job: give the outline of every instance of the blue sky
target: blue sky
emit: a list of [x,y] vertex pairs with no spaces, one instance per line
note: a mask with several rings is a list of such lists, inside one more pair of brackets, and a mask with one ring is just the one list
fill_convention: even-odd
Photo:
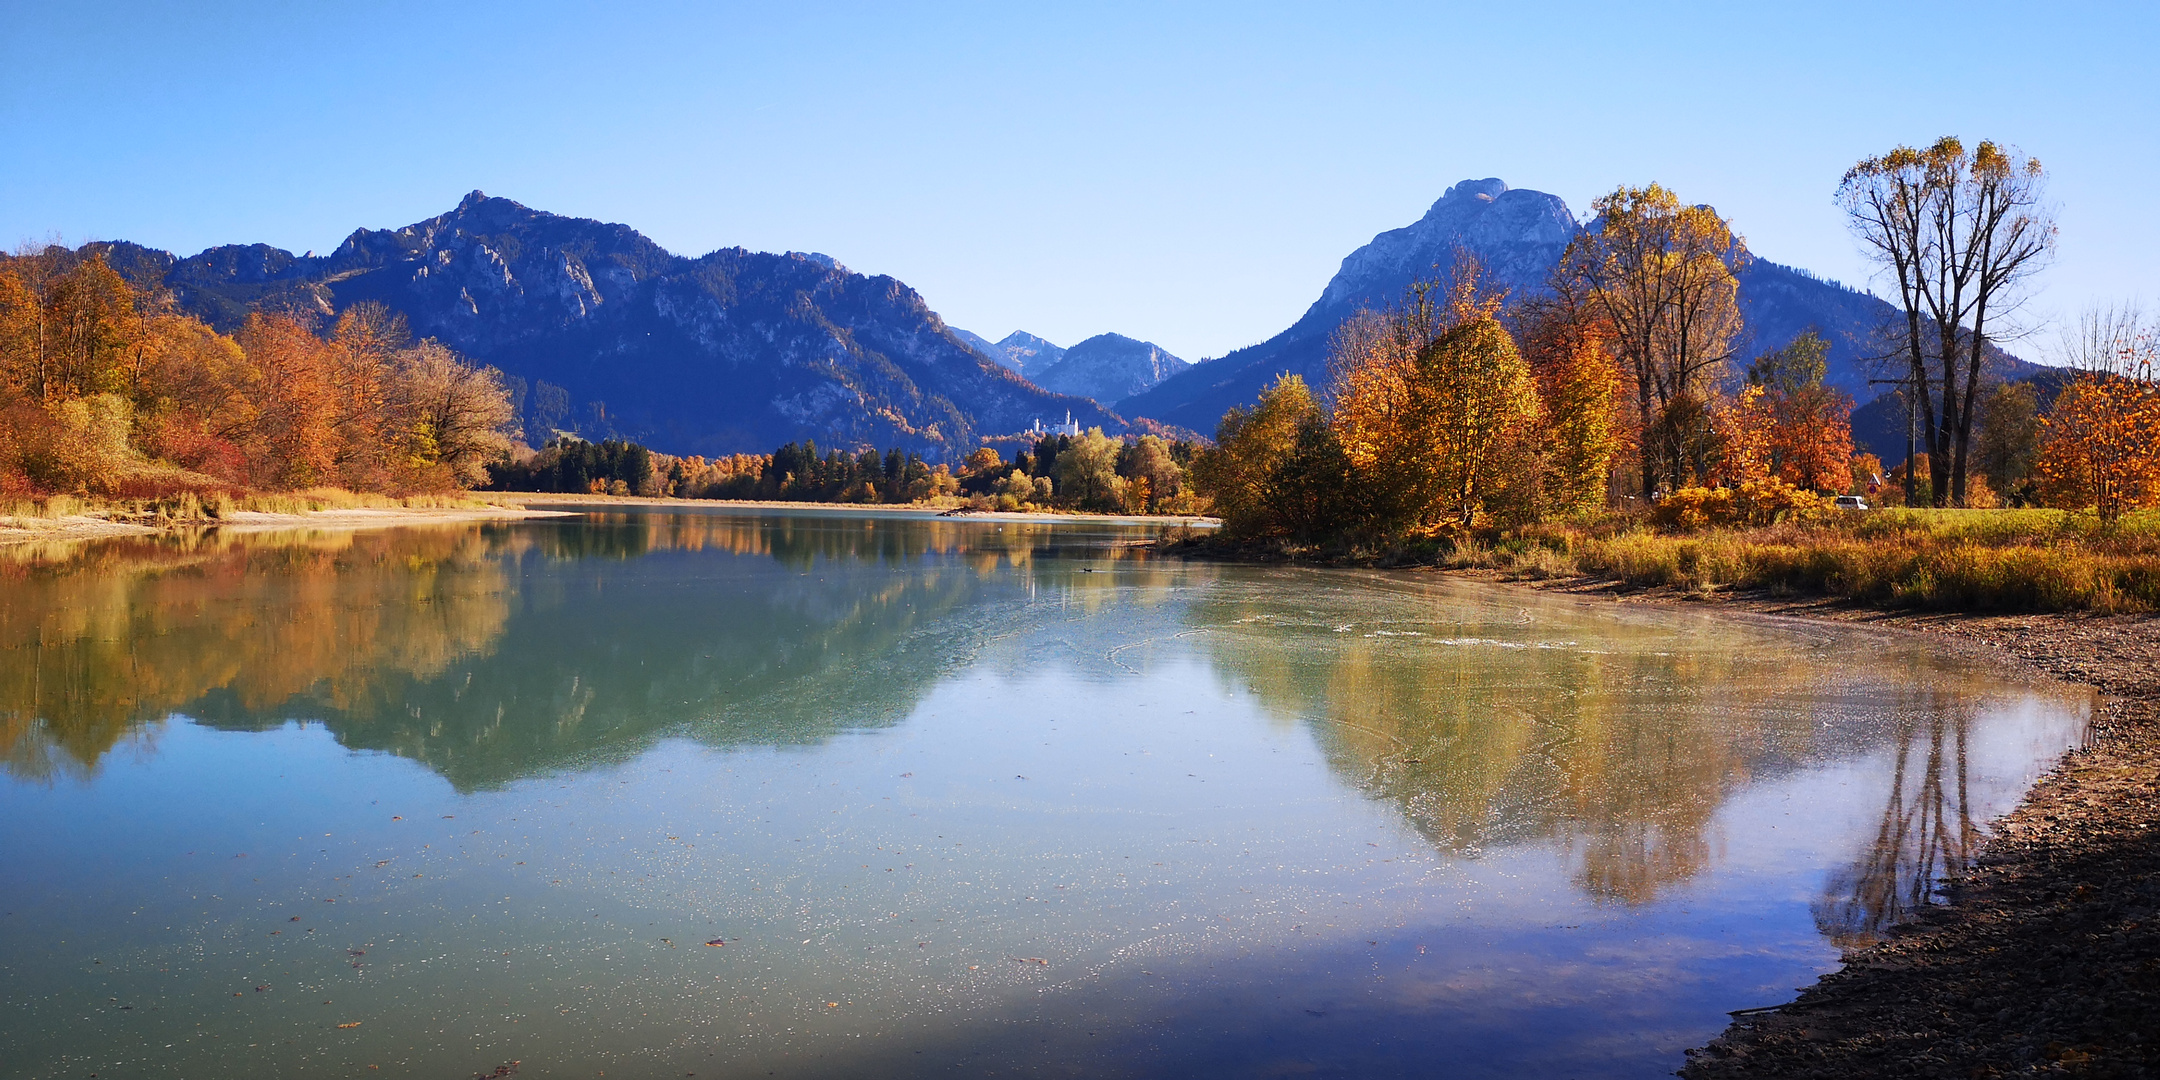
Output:
[[1840,173],[1860,156],[1949,133],[2011,141],[2046,163],[2062,229],[2060,256],[2027,314],[2035,324],[2105,299],[2160,300],[2160,226],[2150,202],[2160,167],[2160,84],[2150,68],[2160,6],[2142,3],[1583,4],[861,5],[787,4],[0,3],[0,240],[124,238],[185,253],[232,241],[327,251],[355,227],[396,227],[442,212],[475,187],[554,212],[628,223],[679,254],[728,246],[819,251],[916,286],[949,322],[993,337],[1024,328],[1063,344],[1114,329],[1198,359],[1263,339],[1294,321],[1349,252],[1377,232],[1413,221],[1455,180],[1488,176],[1562,195],[1577,211],[1617,184],[1657,180],[1730,216],[1759,254],[1853,283],[1868,275],[1831,199]]

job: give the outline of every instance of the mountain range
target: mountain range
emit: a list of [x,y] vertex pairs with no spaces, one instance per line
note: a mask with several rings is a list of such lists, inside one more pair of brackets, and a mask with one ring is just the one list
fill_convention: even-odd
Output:
[[1033,334],[1017,331],[995,343],[970,332],[955,328],[955,335],[989,357],[1051,392],[1089,398],[1108,406],[1142,392],[1189,368],[1189,363],[1148,342],[1109,332],[1086,339],[1067,350]]
[[[1263,388],[1284,373],[1298,374],[1317,387],[1325,384],[1327,343],[1337,327],[1361,308],[1385,306],[1400,299],[1412,281],[1446,274],[1460,249],[1478,256],[1490,280],[1519,294],[1538,291],[1581,226],[1562,199],[1546,193],[1510,187],[1497,178],[1462,181],[1450,187],[1416,224],[1382,233],[1349,255],[1313,305],[1290,327],[1263,342],[1203,363],[1119,404],[1123,414],[1210,432],[1228,407],[1251,402]],[[1751,257],[1737,276],[1744,329],[1737,353],[1748,358],[1782,346],[1810,328],[1829,343],[1827,382],[1865,403],[1876,397],[1867,383],[1883,348],[1875,343],[1880,330],[1901,316],[1897,310],[1876,297],[1760,257]],[[1999,375],[2027,375],[2037,367],[2004,354],[1996,356]]]
[[[475,191],[445,214],[395,230],[358,229],[328,256],[298,255],[263,244],[223,246],[187,258],[125,242],[95,244],[124,275],[169,288],[183,308],[230,332],[257,306],[329,316],[361,300],[376,300],[405,315],[417,335],[431,336],[510,375],[533,443],[559,431],[634,438],[669,452],[715,454],[762,450],[803,438],[838,448],[903,447],[940,461],[1068,412],[1084,428],[1213,431],[1222,414],[1286,372],[1324,385],[1327,341],[1360,308],[1390,305],[1413,281],[1445,273],[1460,249],[1478,255],[1492,281],[1519,293],[1538,291],[1581,225],[1561,198],[1488,178],[1457,182],[1414,224],[1381,233],[1349,255],[1314,303],[1282,333],[1214,360],[1188,364],[1149,342],[1107,333],[1065,348],[1023,331],[995,341],[947,325],[917,292],[890,276],[858,274],[824,254],[723,249],[695,258],[674,255],[627,226],[550,214]],[[1897,313],[1881,299],[1756,256],[1739,273],[1744,357],[1781,346],[1809,328],[1828,339],[1830,383],[1867,402],[1875,336]],[[2027,374],[2034,366],[2001,355],[2004,374]]]
[[298,255],[265,245],[219,247],[185,258],[131,244],[100,244],[120,272],[166,285],[182,307],[229,332],[257,305],[329,315],[366,299],[405,314],[415,334],[434,337],[525,385],[528,436],[563,430],[634,438],[670,452],[713,454],[760,450],[807,437],[835,447],[904,447],[936,457],[968,452],[983,436],[1019,432],[1039,418],[1070,414],[1083,425],[1122,431],[1123,419],[1088,400],[1049,393],[962,343],[913,289],[890,277],[857,275],[826,255],[722,249],[694,259],[671,254],[627,226],[553,215],[475,191],[445,214],[397,230],[357,230],[328,256]]

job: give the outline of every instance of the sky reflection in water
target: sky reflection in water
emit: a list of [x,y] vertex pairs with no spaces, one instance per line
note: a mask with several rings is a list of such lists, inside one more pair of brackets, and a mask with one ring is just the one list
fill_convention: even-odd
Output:
[[0,913],[0,1035],[10,1076],[470,1075],[516,1059],[522,1076],[742,1075],[1664,1075],[1737,1008],[1775,1003],[1912,904],[2083,727],[2090,701],[1931,655],[1927,642],[1834,628],[1628,608],[1409,575],[1230,567],[1148,559],[1124,545],[1144,530],[803,513],[599,517],[582,521],[0,549]]

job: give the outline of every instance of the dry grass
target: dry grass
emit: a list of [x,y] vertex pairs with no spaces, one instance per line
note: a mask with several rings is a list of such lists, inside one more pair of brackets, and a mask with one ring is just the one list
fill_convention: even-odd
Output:
[[324,487],[292,492],[246,492],[185,490],[157,496],[136,498],[57,495],[39,499],[0,503],[0,520],[53,521],[68,517],[87,516],[139,524],[213,524],[240,512],[298,514],[327,510],[370,509],[478,509],[491,505],[464,492],[392,496]]
[[1969,611],[2086,611],[2107,613],[2160,611],[2160,511],[2133,515],[2109,526],[2088,515],[2042,510],[1889,510],[1810,524],[1671,535],[1623,522],[1540,525],[1522,529],[1444,559],[1441,564],[1487,566],[1522,578],[1588,574],[1633,584],[1702,592],[1736,588],[1839,597],[1879,607]]
[[2050,510],[1897,510],[1837,515],[1813,522],[1681,533],[1655,531],[1638,519],[1617,516],[1531,525],[1453,541],[1437,539],[1382,546],[1318,545],[1212,536],[1178,545],[1196,554],[1238,560],[1487,569],[1518,580],[1585,576],[1699,594],[1737,589],[1843,598],[1875,607],[1967,611],[2134,613],[2160,611],[2160,510],[2128,515],[2111,526],[2089,515]]

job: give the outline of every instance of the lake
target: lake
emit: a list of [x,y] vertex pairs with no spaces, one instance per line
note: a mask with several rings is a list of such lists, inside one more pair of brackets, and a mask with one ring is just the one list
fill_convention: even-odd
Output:
[[1854,628],[1592,601],[1411,573],[1233,566],[1152,557],[1145,526],[714,509],[350,532],[224,533],[0,549],[0,1076],[13,1077],[1320,1076],[1650,1077],[1668,1074],[1740,1009],[1778,1004],[1918,904],[2088,724],[2088,694],[2018,680],[1924,639]]

